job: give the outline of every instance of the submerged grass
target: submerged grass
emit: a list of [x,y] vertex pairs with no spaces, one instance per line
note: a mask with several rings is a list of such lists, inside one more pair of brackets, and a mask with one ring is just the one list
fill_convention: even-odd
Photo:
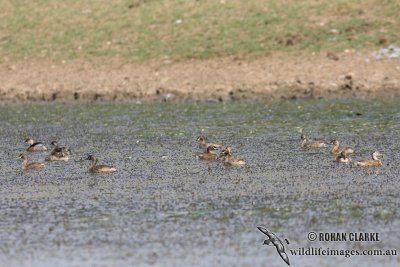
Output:
[[[0,107],[0,168],[3,172],[0,176],[0,231],[5,265],[58,266],[71,266],[71,258],[76,259],[76,265],[116,264],[115,259],[122,259],[121,265],[145,264],[144,254],[158,255],[152,265],[191,266],[236,265],[228,259],[237,260],[238,248],[242,248],[240,260],[249,259],[249,263],[239,262],[238,266],[265,266],[265,248],[260,246],[265,238],[255,227],[264,226],[289,240],[291,244],[306,244],[305,234],[310,231],[333,232],[358,232],[379,231],[387,242],[397,246],[399,241],[396,235],[399,227],[398,138],[400,132],[398,100],[328,100],[324,99],[249,103],[242,102],[195,104],[122,104],[67,105],[57,104],[35,105],[8,105]],[[300,148],[300,128],[312,137],[328,140],[338,137],[345,144],[355,148],[354,161],[366,157],[374,148],[384,152],[383,167],[376,169],[365,169],[336,164],[329,152],[329,148],[311,151]],[[41,172],[21,173],[20,161],[15,157],[27,148],[23,141],[28,135],[47,144],[52,140],[58,140],[60,144],[70,146],[73,152],[70,162],[46,162],[46,168]],[[201,162],[194,156],[201,152],[195,140],[200,133],[206,135],[210,141],[232,146],[237,156],[249,163],[247,168],[225,168],[221,162]],[[110,175],[92,175],[88,172],[89,162],[84,159],[89,152],[98,155],[100,163],[115,166],[118,171]],[[43,161],[45,153],[29,153],[31,161]],[[334,248],[354,249],[355,244],[336,243]],[[319,266],[343,266],[327,258]],[[283,264],[276,254],[271,260],[271,264]],[[387,266],[395,260],[385,256],[383,264]],[[308,258],[304,265],[314,266],[315,259]],[[358,259],[369,264],[371,258]],[[203,255],[216,255],[206,260]],[[15,259],[21,263],[7,264]]]
[[[265,129],[273,129],[277,127],[282,127],[282,122],[286,127],[299,131],[340,133],[344,128],[353,133],[368,133],[378,130],[390,129],[400,131],[398,123],[398,100],[357,100],[351,99],[333,100],[303,100],[275,102],[271,101],[252,103],[237,103],[224,105],[212,103],[160,104],[153,103],[145,104],[106,104],[84,105],[77,104],[67,105],[52,104],[36,105],[25,105],[23,109],[18,105],[7,105],[0,108],[0,121],[15,126],[34,123],[41,124],[63,125],[68,122],[77,123],[90,123],[116,126],[123,125],[135,127],[135,135],[157,135],[159,129],[165,129],[167,134],[172,136],[192,133],[192,126],[206,132],[211,128],[217,127],[216,131],[222,131],[240,124],[246,126],[236,130],[236,135],[248,135],[255,136],[264,134]],[[206,123],[212,120],[212,126]],[[242,113],[237,114],[238,108]],[[193,121],[194,116],[197,120]]]
[[370,48],[399,42],[400,14],[400,3],[395,0],[367,0],[305,1],[287,0],[283,1],[265,0],[242,1],[238,0],[206,0],[202,1],[188,0],[145,0],[87,1],[75,0],[66,2],[53,0],[19,1],[0,0],[0,57],[26,58],[67,59],[81,58],[85,59],[119,57],[128,60],[162,59],[168,57],[180,59],[187,58],[204,58],[215,56],[237,54],[247,54],[266,55],[275,50],[295,52],[304,51],[340,51],[353,48]]

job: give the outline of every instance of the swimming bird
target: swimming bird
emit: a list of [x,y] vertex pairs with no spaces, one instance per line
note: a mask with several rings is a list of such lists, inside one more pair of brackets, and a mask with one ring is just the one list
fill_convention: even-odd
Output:
[[51,152],[50,155],[45,158],[46,161],[68,161],[70,157],[71,152],[69,147],[59,147],[57,142],[55,141],[54,141],[50,144],[54,146],[54,148]]
[[224,165],[229,166],[243,166],[247,163],[244,160],[235,158],[233,155],[233,153],[232,148],[228,146],[223,150],[218,158],[225,157],[224,164]]
[[209,145],[207,148],[207,153],[201,154],[198,157],[203,160],[216,160],[218,158],[218,154],[214,151],[218,148],[214,145]]
[[302,143],[301,142],[301,147],[306,148],[321,148],[326,147],[326,144],[324,142],[318,141],[314,141],[309,139],[304,135],[302,133],[301,137]]
[[203,136],[199,136],[196,140],[199,144],[199,148],[204,148],[206,149],[211,145],[215,146],[217,148],[221,146],[218,144],[211,143],[207,143],[207,137]]
[[348,147],[342,148],[344,147],[340,147],[340,141],[335,139],[332,139],[330,143],[334,145],[334,146],[331,151],[331,154],[336,155],[342,154],[340,153],[345,150],[347,151],[347,155],[349,153],[354,153],[354,150],[352,148]]
[[71,157],[67,154],[57,154],[55,155],[51,154],[46,157],[45,158],[46,161],[68,161],[70,158]]
[[106,173],[115,172],[116,170],[114,167],[106,165],[96,165],[97,163],[97,159],[94,155],[90,155],[85,159],[89,160],[93,161],[92,162],[91,166],[89,170],[92,173]]
[[351,158],[346,155],[349,154],[346,150],[343,150],[336,158],[336,162],[339,163],[343,163],[347,164],[351,162]]
[[34,170],[42,170],[45,166],[45,164],[36,162],[28,164],[28,158],[26,154],[22,153],[18,156],[18,157],[22,159],[22,169],[23,171]]
[[372,158],[373,159],[367,160],[361,160],[355,163],[356,166],[369,167],[369,166],[374,167],[378,167],[383,165],[382,161],[377,157],[382,155],[379,151],[375,151],[371,154]]
[[40,142],[36,142],[31,138],[29,138],[25,140],[25,144],[26,143],[30,145],[27,149],[27,151],[31,152],[42,151],[46,151],[47,149],[47,147],[43,145],[44,144]]
[[290,266],[289,258],[285,250],[284,246],[282,242],[275,234],[263,227],[259,226],[257,228],[263,233],[268,236],[268,239],[264,240],[263,244],[266,245],[271,245],[275,246],[276,249],[281,258]]

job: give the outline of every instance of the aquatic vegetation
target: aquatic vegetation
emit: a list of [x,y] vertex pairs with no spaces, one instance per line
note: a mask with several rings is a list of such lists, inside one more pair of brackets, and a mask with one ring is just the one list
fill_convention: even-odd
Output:
[[[238,252],[234,247],[246,247],[239,252],[249,261],[248,266],[257,266],[258,259],[265,259],[264,251],[250,249],[258,240],[256,225],[264,225],[286,234],[291,241],[302,242],[306,231],[324,229],[354,231],[365,229],[376,229],[388,236],[400,226],[398,203],[400,188],[398,179],[400,112],[398,100],[354,100],[305,100],[247,103],[243,102],[224,105],[219,103],[141,104],[96,104],[90,105],[72,104],[8,105],[0,107],[0,169],[0,233],[5,255],[14,255],[11,251],[20,251],[17,261],[29,258],[37,266],[40,259],[49,262],[57,259],[68,263],[71,255],[76,256],[78,264],[95,264],[97,259],[112,265],[116,258],[123,258],[126,262],[147,262],[143,255],[157,253],[159,258],[152,260],[157,264],[168,262],[192,265],[191,259],[212,266],[215,260],[203,256],[214,253],[234,259]],[[366,155],[375,148],[384,151],[383,166],[378,170],[367,170],[337,165],[330,153],[330,148],[317,151],[300,149],[301,131],[328,142],[334,137],[355,148],[354,161]],[[69,162],[48,162],[43,172],[22,174],[16,155],[27,148],[23,142],[27,136],[39,139],[47,145],[54,140],[60,140],[73,151]],[[225,168],[220,161],[205,162],[197,160],[195,155],[201,151],[195,138],[204,134],[224,147],[231,146],[247,161],[248,168]],[[118,172],[103,176],[90,175],[88,171],[90,163],[84,160],[89,153],[101,155],[102,162],[115,166]],[[32,161],[43,160],[45,155],[32,153]],[[391,240],[393,245],[398,245],[399,240]],[[328,262],[323,262],[323,266],[333,266]],[[54,250],[54,246],[61,246],[61,250]]]

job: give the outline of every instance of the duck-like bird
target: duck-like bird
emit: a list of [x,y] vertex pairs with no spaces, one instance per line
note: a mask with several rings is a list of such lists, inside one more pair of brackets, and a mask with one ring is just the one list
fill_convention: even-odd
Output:
[[216,147],[217,148],[221,147],[220,146],[219,144],[209,143],[207,143],[207,137],[203,136],[199,136],[196,140],[199,144],[199,148],[203,148],[207,149],[208,147],[212,145]]
[[59,147],[57,142],[55,141],[54,141],[50,144],[55,147],[54,148],[51,152],[50,155],[45,158],[46,161],[68,161],[70,157],[71,153],[71,152],[69,147]]
[[347,151],[347,154],[352,153],[354,153],[354,150],[352,148],[348,147],[342,148],[344,147],[340,147],[340,141],[335,139],[332,139],[330,143],[334,145],[334,146],[331,151],[331,154],[336,155],[340,155],[342,151]]
[[23,153],[19,155],[19,158],[22,159],[22,169],[23,171],[36,170],[38,171],[43,169],[46,166],[42,163],[34,162],[28,164],[28,158],[26,154]]
[[383,155],[378,151],[374,151],[371,156],[373,158],[369,160],[361,160],[355,163],[356,166],[369,167],[378,167],[383,165],[382,161],[377,157]]
[[263,233],[268,236],[268,239],[264,240],[263,244],[267,245],[271,245],[275,246],[276,249],[281,258],[290,266],[288,255],[286,254],[284,246],[282,242],[275,234],[263,227],[259,226],[257,228]]
[[47,147],[43,145],[44,144],[40,142],[36,142],[31,138],[29,138],[25,140],[25,144],[26,143],[30,145],[27,149],[27,151],[31,152],[42,151],[47,151]]
[[335,161],[338,163],[343,163],[347,164],[351,162],[352,161],[350,157],[348,155],[353,153],[355,151],[351,148],[347,147],[348,148],[343,149],[339,155],[337,156]]
[[223,150],[218,158],[223,157],[225,157],[224,164],[224,165],[229,166],[243,166],[247,163],[244,160],[240,159],[234,157],[233,154],[232,148],[228,146]]
[[214,145],[209,145],[207,148],[207,153],[201,154],[198,157],[199,159],[204,160],[216,160],[218,158],[218,154],[214,151],[218,148]]
[[301,137],[302,142],[301,145],[302,148],[321,148],[326,147],[326,144],[324,142],[311,140],[306,137],[306,136],[302,134]]
[[92,162],[92,164],[89,170],[92,173],[106,173],[115,172],[116,170],[117,169],[111,166],[105,165],[96,165],[97,163],[97,159],[94,155],[90,155],[85,159],[93,161]]

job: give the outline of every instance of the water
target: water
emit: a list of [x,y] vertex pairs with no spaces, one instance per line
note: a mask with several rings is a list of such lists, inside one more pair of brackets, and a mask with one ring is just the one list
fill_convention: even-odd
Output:
[[[3,266],[251,266],[285,266],[273,247],[261,245],[266,237],[255,228],[260,224],[290,242],[285,251],[302,247],[319,247],[335,249],[398,249],[400,244],[399,230],[399,166],[400,100],[390,100],[304,100],[249,103],[201,104],[58,104],[8,105],[0,107],[0,261]],[[369,158],[373,149],[384,152],[383,168],[367,169],[335,164],[328,148],[319,150],[305,150],[299,147],[301,131],[312,137],[330,141],[333,137],[356,149],[352,159]],[[28,136],[48,144],[53,140],[72,147],[73,157],[69,162],[48,162],[43,172],[22,173],[18,154],[26,149],[24,141]],[[295,256],[288,254],[293,266],[399,266],[399,256]],[[206,135],[211,142],[232,146],[235,154],[249,163],[247,168],[225,168],[221,162],[201,162],[194,156],[201,152],[195,141],[200,134]],[[309,231],[322,232],[380,232],[381,242],[311,242],[306,239]],[[88,171],[90,163],[84,159],[87,154],[95,154],[101,163],[115,166],[119,172],[112,174],[91,175]],[[29,153],[29,161],[42,161],[47,153]]]

